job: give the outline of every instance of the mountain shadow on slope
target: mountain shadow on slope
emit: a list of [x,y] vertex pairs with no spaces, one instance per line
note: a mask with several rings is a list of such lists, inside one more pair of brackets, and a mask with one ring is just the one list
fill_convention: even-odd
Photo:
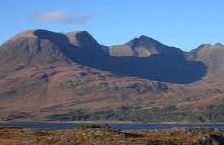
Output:
[[70,42],[69,38],[65,35],[60,33],[56,33],[44,30],[37,30],[33,33],[40,39],[46,39],[54,43],[60,53],[62,53],[65,57],[74,62],[82,64],[86,64],[86,65],[91,67],[101,63],[101,59],[96,59],[99,58],[103,58],[101,57],[105,56],[105,51],[101,48],[103,47],[96,42],[94,42],[94,41],[88,33],[84,31],[77,34],[76,33],[76,37],[77,41],[81,44],[77,45],[77,46]]
[[[165,56],[159,55],[152,55],[152,56],[144,58],[134,57],[109,57],[111,56],[106,57],[106,61],[104,58],[100,63],[94,64],[93,62],[85,61],[79,62],[83,65],[99,69],[105,71],[109,71],[116,75],[121,76],[138,77],[140,78],[152,80],[172,83],[185,84],[191,83],[202,79],[203,75],[204,77],[207,72],[207,69],[205,65],[201,62],[192,61],[188,61],[184,59],[181,59],[169,58]],[[95,58],[98,59],[100,58]]]
[[105,71],[109,71],[119,76],[139,77],[140,78],[152,80],[172,83],[185,84],[194,82],[199,80],[206,75],[207,71],[207,67],[201,62],[194,61],[190,61],[185,59],[185,55],[181,53],[163,54],[155,54],[148,57],[141,57],[125,56],[121,57],[111,56],[106,52],[103,46],[92,40],[92,38],[88,39],[84,37],[90,37],[87,33],[82,34],[78,34],[76,39],[80,42],[80,46],[75,46],[74,44],[70,43],[69,39],[65,35],[58,33],[49,33],[44,30],[38,30],[33,33],[41,39],[47,39],[53,42],[60,50],[65,56],[74,62],[78,63],[82,65],[94,68]]

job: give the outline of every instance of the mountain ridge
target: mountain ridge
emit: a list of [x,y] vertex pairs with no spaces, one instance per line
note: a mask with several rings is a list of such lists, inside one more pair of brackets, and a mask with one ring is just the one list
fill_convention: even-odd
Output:
[[[168,63],[173,63],[173,65],[189,65],[189,69],[195,66],[197,72],[202,76],[206,73],[206,69],[205,65],[207,65],[212,69],[215,64],[211,62],[209,58],[221,55],[223,46],[220,42],[213,45],[209,44],[204,44],[189,52],[182,51],[181,49],[174,47],[167,46],[154,39],[144,35],[133,39],[123,45],[109,46],[105,46],[99,43],[86,31],[78,31],[63,33],[57,33],[41,29],[35,30],[28,30],[20,33],[13,37],[2,45],[0,50],[2,55],[0,59],[5,59],[2,63],[6,62],[6,60],[11,60],[5,56],[10,56],[12,61],[16,62],[17,57],[22,56],[18,59],[19,63],[25,63],[32,62],[33,59],[37,58],[38,60],[33,62],[39,62],[50,64],[57,63],[57,58],[59,63],[78,63],[85,66],[92,67],[106,71],[111,71],[116,74],[120,75],[141,77],[161,81],[169,81],[169,79],[163,78],[164,74],[160,74],[163,70],[159,70],[149,76],[144,74],[138,75],[145,71],[149,71],[142,69],[147,67],[143,66],[152,63],[150,71],[154,72],[155,68],[154,64],[158,63],[162,68],[164,67],[166,71],[177,72],[176,76],[181,73],[189,71],[182,67],[176,67],[172,68]],[[131,66],[129,68],[129,62],[131,62],[136,66],[143,65],[142,68],[135,68]],[[213,71],[208,73],[213,73],[220,70],[218,65]],[[122,71],[122,69],[128,65],[128,69]],[[214,58],[211,60],[223,58],[221,56],[218,58]],[[133,70],[133,73],[128,72],[128,70]],[[157,73],[159,77],[153,76]],[[190,75],[194,78],[193,74],[185,74]],[[213,54],[213,53],[221,52],[218,54]],[[24,60],[27,62],[20,62]],[[121,70],[118,70],[120,66]],[[198,71],[196,68],[200,68]],[[7,48],[11,50],[6,50]]]
[[[211,112],[208,116],[222,108],[222,103],[224,100],[223,70],[224,66],[221,62],[224,60],[224,52],[221,44],[211,45],[205,45],[191,52],[184,52],[178,48],[167,46],[157,41],[146,36],[142,36],[137,39],[130,40],[125,45],[129,51],[118,55],[111,54],[110,47],[99,44],[87,31],[82,31],[67,33],[58,33],[45,30],[34,30],[32,31],[26,31],[14,37],[5,43],[0,48],[0,118],[11,120],[19,118],[40,118],[44,119],[48,118],[55,119],[61,118],[68,119],[71,114],[76,114],[71,118],[76,119],[80,118],[94,119],[101,119],[97,114],[103,114],[104,119],[125,119],[124,114],[133,120],[144,120],[150,121],[152,114],[159,114],[155,120],[166,121],[172,121],[178,119],[184,121],[183,116],[187,116],[187,121],[199,121],[201,117],[206,121],[219,121],[224,119],[219,117],[215,118],[200,116],[200,112]],[[115,49],[123,49],[124,45],[121,45]],[[106,116],[112,113],[112,118]],[[164,116],[164,112],[170,112]],[[192,117],[192,110],[195,112]],[[139,48],[141,52],[136,51]]]
[[[15,35],[10,39],[8,40],[14,40],[19,37],[32,37],[30,36],[37,37],[34,33],[36,31],[41,31],[52,32],[54,31],[50,31],[43,29],[31,29],[29,30],[25,30],[19,33],[18,33]],[[56,33],[61,34],[69,37],[69,35],[72,36],[72,35],[81,34],[85,34],[85,36],[92,37],[89,39],[93,39],[94,42],[99,44],[91,35],[89,32],[84,30],[85,31],[79,31],[63,32],[58,32]],[[155,39],[145,35],[141,35],[138,37],[136,37],[131,40],[130,40],[127,42],[119,45],[121,45],[130,44],[137,40],[146,39],[153,41],[160,44],[161,45],[165,45],[160,42],[156,40]],[[199,45],[197,48],[193,49],[189,50],[191,51],[185,51],[179,48],[182,52],[187,53],[188,53],[195,50],[196,49],[198,49],[203,46],[211,46],[216,47],[214,46],[220,47],[224,47],[224,45],[221,43],[218,42],[213,45],[213,44],[206,43]],[[105,45],[101,44],[102,46],[110,48],[118,45]],[[8,42],[9,41],[6,41],[2,43],[1,46]],[[167,47],[174,48],[178,48],[176,47],[169,46]]]

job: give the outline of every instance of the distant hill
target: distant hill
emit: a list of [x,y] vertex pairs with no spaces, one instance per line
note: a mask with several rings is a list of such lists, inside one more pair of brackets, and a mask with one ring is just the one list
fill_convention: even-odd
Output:
[[76,120],[127,120],[153,122],[181,121],[198,122],[220,122],[224,121],[223,113],[224,111],[223,103],[224,99],[223,93],[224,89],[223,80],[224,75],[223,68],[224,48],[222,44],[208,45],[201,45],[200,47],[189,52],[185,52],[178,48],[167,46],[153,39],[146,36],[141,36],[121,45],[111,46],[106,46],[99,44],[87,31],[81,31],[65,33],[58,33],[45,30],[28,30],[15,36],[3,44],[0,48],[0,116],[3,120],[28,119]]

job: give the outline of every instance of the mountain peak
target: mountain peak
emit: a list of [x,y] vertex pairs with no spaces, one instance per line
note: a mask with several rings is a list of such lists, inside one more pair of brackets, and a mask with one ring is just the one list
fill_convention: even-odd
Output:
[[143,35],[142,35],[138,37],[133,39],[126,44],[131,45],[134,47],[141,46],[145,47],[144,46],[148,47],[149,44],[150,46],[154,44],[161,44],[161,43],[147,36]]
[[36,30],[30,30],[24,31],[20,33],[13,37],[1,46],[0,53],[3,61],[8,59],[8,62],[21,64],[26,65],[35,65],[42,66],[51,65],[66,64],[71,61],[69,60],[73,57],[71,57],[71,53],[74,52],[72,48],[69,44],[69,42],[66,36],[60,33],[52,32],[47,30],[40,29]]
[[202,49],[204,50],[207,49],[213,49],[220,48],[224,48],[224,45],[220,43],[215,43],[217,44],[212,45],[214,44],[202,44],[194,50],[193,51],[203,50]]
[[76,31],[65,33],[58,33],[42,29],[37,29],[35,30],[26,30],[22,32],[19,33],[10,39],[11,40],[16,40],[26,38],[44,38],[46,39],[54,37],[57,35],[66,35],[64,36],[69,38],[67,39],[74,37],[72,38],[81,37],[87,37],[89,38],[90,36],[92,40],[94,38],[86,31]]
[[0,63],[6,60],[9,62],[14,63],[14,62],[26,65],[27,66],[31,65],[36,66],[54,66],[67,65],[71,63],[90,64],[97,64],[101,57],[108,55],[107,51],[86,31],[80,31],[65,33],[60,33],[39,29],[37,30],[30,30],[20,33],[5,43],[3,45],[0,50]]
[[12,38],[11,40],[15,40],[25,38],[32,38],[36,37],[34,33],[34,30],[27,30],[25,31],[24,31],[20,33],[19,33],[13,37]]
[[[212,45],[210,44],[202,44],[196,48],[196,50],[204,48],[212,47]],[[193,51],[194,51],[194,50],[193,49]]]
[[89,36],[90,34],[86,31],[71,31],[73,32],[69,32],[65,33],[65,35],[72,36],[80,35]]
[[76,31],[65,33],[59,33],[46,30],[42,29],[38,29],[34,30],[27,30],[17,34],[4,44],[13,44],[18,43],[23,40],[26,39],[28,40],[33,39],[43,39],[48,40],[55,43],[70,43],[75,46],[79,47],[80,46],[95,45],[99,45],[97,41],[86,31]]
[[[86,31],[75,31],[66,33],[65,34],[68,38],[71,44],[76,45],[74,46],[88,45],[99,45],[97,41]],[[91,46],[87,46],[89,47]]]
[[35,30],[26,30],[17,34],[8,41],[6,43],[10,42],[12,43],[16,43],[18,41],[26,39],[51,39],[49,40],[56,39],[53,37],[56,37],[62,34],[58,33],[42,29],[37,29]]
[[120,45],[112,46],[110,49],[110,55],[115,56],[127,56],[144,57],[148,57],[154,55],[161,55],[159,54],[166,55],[170,55],[174,56],[174,55],[178,56],[182,55],[183,52],[179,49],[174,47],[170,47],[165,45],[154,39],[144,35],[142,35],[138,37],[133,39],[130,41],[122,45]]
[[224,45],[220,43],[217,43],[213,46],[218,47],[224,47]]
[[150,39],[151,40],[153,39],[145,35],[142,35],[137,38],[140,40],[148,39],[149,40]]

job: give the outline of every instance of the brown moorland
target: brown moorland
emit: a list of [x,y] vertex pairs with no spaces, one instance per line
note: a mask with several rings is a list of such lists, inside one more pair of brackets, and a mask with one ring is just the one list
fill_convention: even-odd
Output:
[[127,145],[194,145],[198,144],[203,145],[224,145],[224,134],[223,132],[211,129],[177,129],[163,130],[141,131],[131,131],[127,132],[109,129],[99,128],[88,128],[69,130],[48,130],[26,129],[21,129],[5,128],[0,130],[0,145],[25,145],[29,144],[36,145],[93,145]]

